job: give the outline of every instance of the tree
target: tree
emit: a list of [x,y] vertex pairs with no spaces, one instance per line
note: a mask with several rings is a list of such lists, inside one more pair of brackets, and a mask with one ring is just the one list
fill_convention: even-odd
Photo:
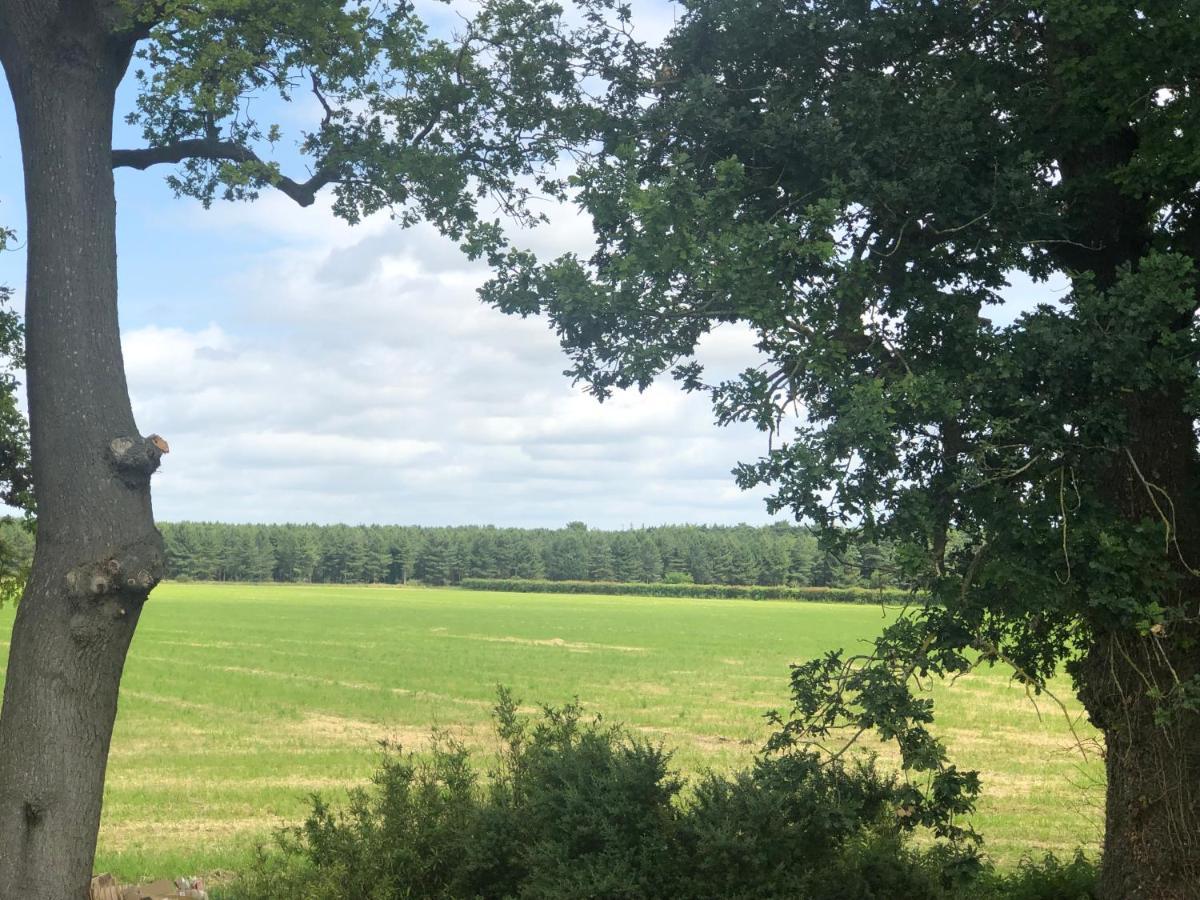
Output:
[[467,542],[468,546],[466,570],[467,577],[497,578],[501,576],[499,533],[493,528],[471,529]]
[[317,562],[317,547],[308,529],[294,525],[286,525],[272,530],[272,542],[274,547],[275,567],[275,579],[284,582],[305,582],[310,581]]
[[536,543],[525,535],[520,535],[515,542],[515,577],[527,579],[539,579],[544,578],[546,574],[545,563]]
[[755,560],[744,534],[735,533],[730,539],[729,544],[730,548],[727,565],[722,576],[723,583],[734,585],[751,585],[757,583],[758,575]]
[[364,571],[367,567],[368,559],[368,548],[365,534],[361,528],[343,526],[339,528],[341,535],[341,575],[337,580],[343,583],[360,583],[368,580],[364,576]]
[[784,585],[787,580],[791,559],[788,540],[769,534],[761,535],[755,549],[756,565],[759,575],[758,582],[766,585]]
[[239,530],[243,532],[242,537],[233,555],[236,562],[236,580],[245,581],[265,581],[271,579],[276,565],[274,549],[263,526],[250,526]]
[[569,528],[553,535],[545,545],[543,557],[545,562],[546,576],[552,580],[581,580],[587,577],[589,561],[585,531]]
[[[32,470],[39,508],[39,538],[31,576],[14,624],[0,727],[0,888],[6,895],[61,899],[86,895],[118,686],[126,652],[147,597],[163,571],[163,545],[151,515],[149,482],[168,446],[162,438],[140,434],[130,409],[118,331],[113,168],[179,164],[169,181],[177,192],[209,203],[216,198],[247,199],[273,187],[305,207],[328,185],[335,212],[350,221],[387,209],[404,225],[426,219],[474,255],[499,252],[500,226],[476,214],[476,199],[485,197],[518,221],[534,218],[525,201],[535,192],[560,196],[563,185],[540,170],[562,147],[588,141],[595,117],[581,86],[626,45],[622,29],[605,27],[606,1],[584,2],[581,26],[566,26],[557,6],[543,0],[486,0],[454,39],[434,37],[407,3],[204,0],[184,4],[163,0],[0,1],[0,56],[17,116],[24,165],[28,255],[26,305]],[[287,144],[281,129],[258,114],[272,107],[249,99],[272,93],[284,99],[310,95],[320,118]],[[137,100],[125,119],[143,132],[144,147],[113,150],[112,141],[117,88],[135,58]],[[298,180],[283,173],[285,167],[307,161],[310,174]]]
[[432,532],[423,547],[423,551],[418,563],[418,572],[423,583],[440,587],[452,581],[451,561],[452,549],[446,533],[440,529]]
[[599,532],[590,532],[587,550],[587,579],[595,581],[610,581],[614,579],[614,563],[612,551],[608,536]]
[[366,530],[366,557],[363,568],[363,580],[369,583],[387,582],[391,561],[390,549],[383,534],[382,529],[377,526],[372,526]]
[[663,574],[663,559],[657,543],[648,532],[644,531],[639,534],[638,545],[638,559],[637,580],[649,583],[661,581]]
[[687,572],[691,577],[694,583],[701,584],[708,584],[713,580],[712,561],[708,551],[708,547],[700,540],[698,533],[690,543],[687,554]]
[[390,550],[391,561],[390,570],[390,582],[398,584],[406,584],[411,577],[417,556],[416,535],[399,530],[395,530],[391,539]]
[[[778,437],[768,455],[737,469],[741,486],[771,485],[770,509],[788,509],[823,529],[824,550],[840,555],[848,539],[891,540],[902,576],[927,591],[930,603],[886,631],[875,652],[853,661],[837,653],[796,670],[796,734],[824,738],[836,726],[879,725],[898,740],[907,765],[932,772],[938,790],[971,792],[925,729],[930,713],[910,676],[965,671],[975,661],[1011,664],[1019,680],[1040,691],[1064,661],[1093,723],[1104,732],[1108,785],[1101,894],[1107,898],[1190,898],[1200,880],[1200,475],[1195,423],[1200,400],[1196,314],[1200,301],[1200,37],[1197,0],[1089,3],[1072,0],[795,0],[693,0],[654,60],[616,76],[645,98],[577,175],[580,202],[595,221],[596,252],[545,263],[515,252],[485,297],[511,313],[548,313],[580,378],[600,397],[670,372],[689,390],[709,391],[720,422],[751,421]],[[701,335],[728,321],[748,324],[767,363],[712,385],[692,354]],[[1004,287],[1016,276],[1067,288],[1015,318],[1004,309]]]
[[623,582],[634,582],[641,579],[641,560],[639,543],[633,532],[626,531],[615,534],[612,542],[613,568],[615,580]]

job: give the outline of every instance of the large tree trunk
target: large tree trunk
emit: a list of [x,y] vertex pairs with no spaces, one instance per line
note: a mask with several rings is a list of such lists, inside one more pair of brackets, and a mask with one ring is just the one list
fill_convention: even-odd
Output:
[[1155,710],[1171,710],[1152,694],[1152,685],[1167,698],[1176,682],[1197,675],[1196,648],[1180,649],[1178,638],[1143,637],[1111,634],[1103,637],[1091,650],[1087,663],[1088,685],[1083,694],[1093,721],[1104,730],[1106,746],[1107,793],[1100,896],[1108,900],[1194,900],[1200,896],[1200,712],[1178,710],[1165,721],[1156,721]]
[[1156,534],[1163,536],[1169,574],[1158,597],[1136,597],[1140,601],[1156,598],[1168,611],[1169,621],[1142,635],[1132,628],[1106,629],[1101,626],[1079,672],[1081,697],[1094,724],[1105,733],[1107,781],[1106,814],[1100,893],[1105,900],[1194,900],[1200,896],[1200,685],[1200,579],[1195,570],[1200,567],[1200,463],[1184,388],[1147,395],[1132,395],[1127,402],[1129,444],[1107,479],[1109,499],[1127,521],[1152,524]]
[[132,415],[123,368],[117,314],[114,186],[111,171],[111,134],[115,90],[129,61],[129,46],[113,39],[87,3],[0,4],[0,50],[17,114],[23,156],[28,219],[27,348],[32,460],[39,521],[33,570],[14,625],[0,720],[0,899],[60,900],[87,897],[100,814],[106,765],[124,660],[144,601],[161,573],[162,546],[151,515],[149,479],[159,460],[157,445],[139,436]]

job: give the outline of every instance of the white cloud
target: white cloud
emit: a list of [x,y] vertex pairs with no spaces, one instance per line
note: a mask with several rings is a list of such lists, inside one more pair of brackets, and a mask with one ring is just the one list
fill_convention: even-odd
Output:
[[[676,521],[732,522],[765,519],[761,498],[738,492],[729,473],[735,461],[759,456],[766,441],[749,427],[717,430],[706,398],[684,394],[667,381],[642,392],[623,392],[601,405],[561,375],[567,362],[545,322],[508,317],[481,304],[474,293],[487,271],[465,261],[454,247],[426,226],[403,231],[382,220],[354,232],[318,210],[313,225],[294,224],[312,214],[268,205],[228,208],[219,222],[226,240],[243,233],[249,243],[272,237],[280,243],[239,269],[213,276],[225,294],[222,317],[199,328],[157,323],[124,334],[126,363],[140,427],[167,436],[173,449],[156,481],[156,509],[161,519],[286,520],[553,525],[580,518],[601,527]],[[723,328],[705,340],[704,358],[728,373],[753,362],[753,337],[742,329]],[[539,241],[540,253],[586,244],[587,229],[572,215],[555,235]]]
[[[155,509],[161,519],[203,518],[235,521],[472,522],[553,525],[577,518],[602,526],[681,521],[729,522],[764,519],[762,499],[737,492],[729,472],[735,461],[759,456],[766,442],[749,427],[717,430],[706,400],[661,383],[643,394],[624,393],[601,405],[563,377],[567,362],[545,322],[507,317],[482,305],[473,293],[487,272],[426,225],[402,231],[384,215],[351,227],[332,214],[327,195],[306,210],[270,190],[250,204],[201,204],[173,198],[158,172],[117,172],[124,354],[139,426],[167,437],[172,449],[155,481]],[[524,234],[519,242],[545,257],[589,249],[591,224],[571,208],[550,207],[551,225]],[[734,372],[750,361],[752,338],[725,327],[705,341],[705,354],[718,372]],[[657,0],[638,0],[638,35],[654,41],[670,27],[676,11]],[[20,219],[19,166],[0,172],[0,224]],[[311,103],[304,98],[279,111],[285,125],[311,118]],[[15,129],[0,127],[0,158],[17,160]],[[22,256],[10,253],[3,281],[21,284]],[[12,124],[11,106],[0,98],[0,121]],[[455,7],[424,3],[452,20]]]

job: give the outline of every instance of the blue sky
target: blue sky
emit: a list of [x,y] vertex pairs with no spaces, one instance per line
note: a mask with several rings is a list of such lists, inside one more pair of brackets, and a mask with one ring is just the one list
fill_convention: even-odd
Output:
[[[764,453],[767,439],[749,426],[716,429],[705,397],[684,395],[666,379],[643,394],[625,393],[601,406],[561,376],[567,362],[543,321],[512,319],[480,304],[473,294],[487,274],[426,226],[403,231],[382,216],[352,228],[334,218],[323,203],[305,210],[271,192],[252,204],[218,204],[206,212],[194,201],[173,198],[161,169],[117,172],[121,320],[127,372],[139,428],[166,436],[172,447],[154,488],[156,516],[164,520],[469,523],[553,526],[577,519],[602,527],[681,522],[767,522],[761,495],[740,492],[732,482],[731,466]],[[0,221],[21,229],[24,217],[15,122],[6,91],[0,93]],[[550,226],[523,236],[524,243],[547,255],[589,247],[589,223],[561,208]],[[727,326],[707,340],[700,358],[718,371],[733,372],[757,360],[749,333]],[[671,6],[649,1],[635,17],[645,31],[661,33],[671,22]],[[23,254],[0,254],[0,282],[21,289]],[[137,135],[118,124],[117,145],[138,146]],[[132,95],[128,82],[122,92],[126,108]]]
[[[764,452],[766,439],[751,428],[717,429],[705,398],[684,395],[668,382],[599,405],[561,375],[567,363],[544,322],[509,318],[479,303],[473,293],[487,273],[426,227],[403,231],[383,217],[350,229],[322,206],[302,210],[281,195],[267,194],[254,204],[219,204],[206,211],[193,201],[173,198],[161,169],[117,172],[120,308],[126,364],[139,428],[164,435],[172,446],[154,487],[156,515],[162,520],[472,523],[554,526],[576,519],[607,527],[674,522],[766,522],[761,497],[737,491],[729,469]],[[0,221],[24,230],[19,146],[6,90],[0,99]],[[566,210],[525,241],[545,253],[588,247],[588,224]],[[749,335],[728,328],[708,343],[704,356],[717,367],[732,370],[754,361]],[[23,253],[0,255],[0,281],[21,290]],[[136,147],[138,136],[117,125],[116,144]],[[658,6],[653,27],[661,28],[663,6]]]

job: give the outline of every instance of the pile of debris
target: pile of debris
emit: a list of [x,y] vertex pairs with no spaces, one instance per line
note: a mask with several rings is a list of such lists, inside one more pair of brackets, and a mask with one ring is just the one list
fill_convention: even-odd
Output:
[[202,878],[179,878],[173,882],[162,878],[150,883],[123,887],[109,874],[96,875],[92,880],[90,890],[90,900],[175,900],[175,898],[191,898],[191,900],[209,900]]

